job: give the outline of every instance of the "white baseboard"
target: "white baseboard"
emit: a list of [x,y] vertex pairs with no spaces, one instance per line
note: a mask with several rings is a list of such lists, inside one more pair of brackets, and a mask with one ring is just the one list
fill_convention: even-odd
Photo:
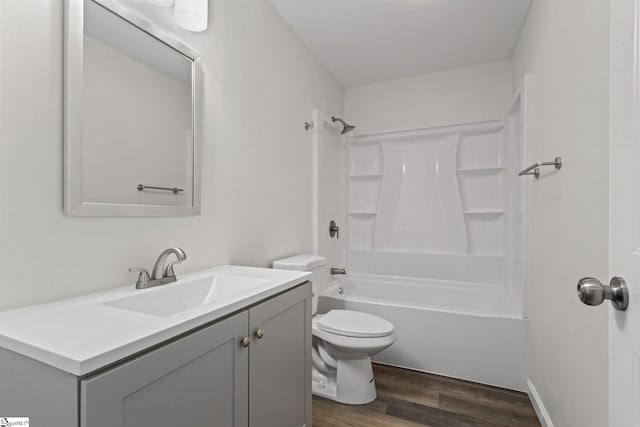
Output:
[[554,426],[541,398],[531,380],[527,380],[527,393],[530,399],[542,427],[554,427]]

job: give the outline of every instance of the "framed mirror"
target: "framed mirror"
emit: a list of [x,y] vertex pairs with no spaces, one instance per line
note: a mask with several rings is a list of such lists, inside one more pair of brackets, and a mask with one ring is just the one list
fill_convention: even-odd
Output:
[[65,213],[69,215],[92,216],[173,216],[196,215],[200,214],[200,108],[201,76],[199,55],[153,26],[131,14],[121,2],[104,0],[65,0]]

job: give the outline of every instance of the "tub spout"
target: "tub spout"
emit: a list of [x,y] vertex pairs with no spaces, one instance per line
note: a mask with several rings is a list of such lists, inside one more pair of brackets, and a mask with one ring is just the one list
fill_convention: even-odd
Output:
[[331,268],[331,275],[345,275],[347,274],[345,268]]

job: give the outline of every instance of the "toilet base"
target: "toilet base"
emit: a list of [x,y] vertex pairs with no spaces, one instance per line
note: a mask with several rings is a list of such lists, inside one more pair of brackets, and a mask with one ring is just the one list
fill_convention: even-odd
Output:
[[359,405],[369,403],[377,398],[376,387],[370,357],[360,359],[339,359],[337,362],[337,368],[334,375],[330,373],[326,374],[322,373],[313,366],[312,379],[312,394],[345,404]]

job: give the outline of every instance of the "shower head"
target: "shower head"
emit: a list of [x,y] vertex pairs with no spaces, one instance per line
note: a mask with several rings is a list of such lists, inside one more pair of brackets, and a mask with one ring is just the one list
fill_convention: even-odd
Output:
[[343,130],[341,131],[341,135],[343,135],[355,129],[355,127],[356,126],[347,124],[344,120],[332,116],[332,121],[335,122],[340,122],[343,126]]

